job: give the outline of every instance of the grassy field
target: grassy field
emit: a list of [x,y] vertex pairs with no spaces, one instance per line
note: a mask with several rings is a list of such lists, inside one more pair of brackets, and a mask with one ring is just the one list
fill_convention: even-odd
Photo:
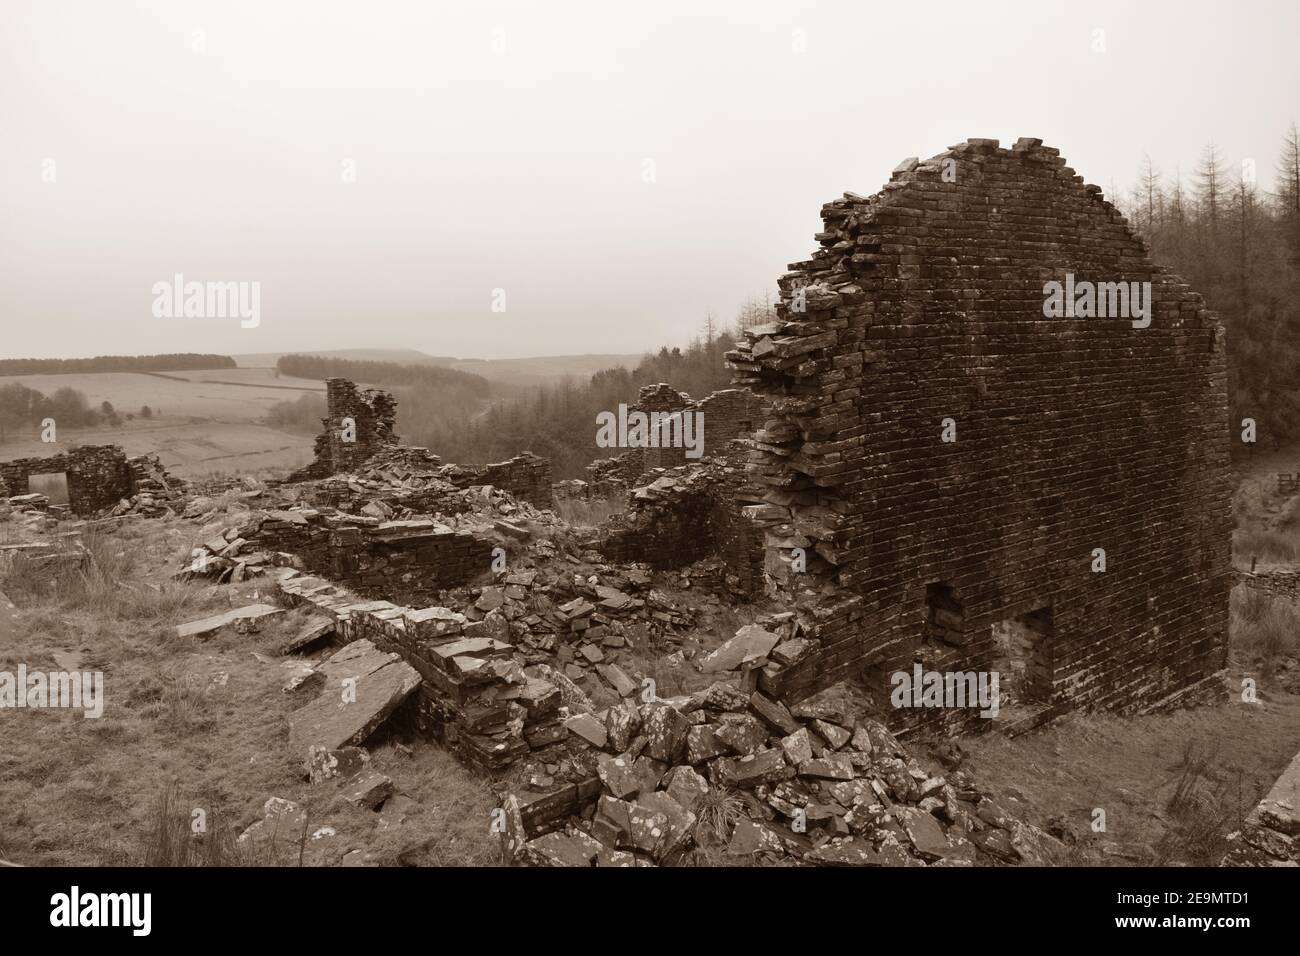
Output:
[[[992,734],[962,742],[969,755],[965,767],[1021,814],[1040,825],[1056,823],[1074,835],[1077,862],[1092,865],[1215,865],[1226,850],[1225,835],[1235,828],[1300,749],[1300,696],[1280,685],[1262,690],[1259,703],[1248,704],[1235,697],[1228,703],[1128,719],[1097,713],[1066,716],[1043,730],[1013,738]],[[1093,832],[1096,809],[1104,810],[1105,831]],[[1230,683],[1238,686],[1242,671],[1235,668]]]
[[93,407],[109,400],[121,415],[139,412],[142,405],[149,405],[155,416],[87,429],[60,428],[56,444],[42,444],[36,431],[10,438],[0,445],[0,460],[51,455],[80,444],[119,444],[130,454],[157,453],[169,470],[181,477],[200,477],[216,473],[241,474],[264,469],[290,470],[311,460],[312,436],[267,427],[262,421],[272,406],[310,392],[324,394],[323,382],[276,376],[273,368],[240,368],[160,373],[88,373],[0,377],[0,386],[14,381],[49,395],[62,386],[82,392]]
[[408,748],[396,739],[376,748],[371,766],[392,777],[401,800],[381,813],[355,808],[338,797],[338,781],[309,785],[299,773],[302,756],[289,749],[287,716],[295,705],[281,689],[288,675],[274,647],[302,622],[295,613],[269,623],[260,635],[222,634],[208,641],[176,638],[174,625],[262,598],[255,583],[216,589],[170,583],[168,575],[191,545],[197,528],[178,522],[139,522],[88,542],[93,558],[91,569],[51,590],[43,577],[10,570],[3,585],[18,607],[16,642],[0,649],[0,668],[101,670],[105,675],[105,709],[101,719],[55,710],[5,710],[0,751],[0,858],[24,864],[126,864],[182,861],[173,848],[193,845],[164,837],[187,832],[194,809],[205,811],[210,843],[226,848],[225,862],[297,864],[297,844],[241,851],[230,838],[258,818],[270,796],[293,800],[307,809],[310,834],[301,857],[306,865],[493,863],[498,850],[488,830],[493,797],[482,781],[466,772],[440,748],[424,745]]
[[[286,386],[324,392],[323,382],[289,378],[275,379],[270,369],[217,369],[196,371],[157,373],[128,373],[124,372],[10,376],[0,378],[0,386],[15,382],[49,395],[60,387],[70,387],[84,394],[92,407],[109,400],[120,413],[137,412],[146,404],[164,416],[187,416],[227,422],[254,421],[263,417],[272,405],[302,394]],[[217,379],[234,384],[211,384],[204,379]]]
[[157,453],[171,473],[181,477],[194,478],[220,474],[245,474],[267,469],[281,471],[296,468],[312,460],[312,440],[309,436],[283,431],[253,422],[220,422],[184,417],[147,420],[137,419],[117,427],[106,426],[92,429],[60,429],[58,443],[46,444],[32,437],[0,443],[0,460],[49,456],[78,445],[91,444],[118,444],[130,455]]

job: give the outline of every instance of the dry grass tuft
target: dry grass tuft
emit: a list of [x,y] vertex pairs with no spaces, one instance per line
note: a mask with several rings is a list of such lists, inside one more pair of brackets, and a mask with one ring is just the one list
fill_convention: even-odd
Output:
[[731,788],[712,788],[702,796],[694,808],[697,815],[696,838],[702,848],[725,846],[735,826],[743,817],[746,803],[741,794]]
[[221,813],[214,811],[205,819],[203,832],[194,833],[192,811],[179,801],[177,788],[172,784],[161,791],[152,808],[136,864],[150,867],[232,867],[261,865],[264,861],[258,859],[254,848],[238,842],[234,829],[226,825]]
[[1250,794],[1242,768],[1233,765],[1218,771],[1218,745],[1188,740],[1179,759],[1170,769],[1173,790],[1165,806],[1174,823],[1153,849],[1157,865],[1179,864],[1209,866],[1217,865],[1228,848],[1226,836],[1238,828],[1260,794]]
[[1293,601],[1242,584],[1235,587],[1231,595],[1230,616],[1231,645],[1246,663],[1257,664],[1270,671],[1282,658],[1296,656],[1300,647],[1300,610]]

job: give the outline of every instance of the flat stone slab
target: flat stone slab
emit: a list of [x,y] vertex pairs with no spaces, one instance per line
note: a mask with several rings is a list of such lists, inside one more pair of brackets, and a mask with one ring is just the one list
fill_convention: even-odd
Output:
[[315,749],[334,750],[363,742],[420,686],[420,674],[400,659],[384,655],[387,659],[377,668],[369,669],[377,657],[358,655],[341,663],[332,660],[322,665],[331,676],[320,696],[290,715],[290,745],[306,757]]
[[706,672],[730,671],[740,667],[742,663],[758,660],[765,657],[779,641],[779,636],[757,625],[748,625],[739,629],[734,637],[725,642],[701,661],[701,669]]
[[177,636],[182,638],[210,634],[240,619],[255,620],[284,613],[283,609],[272,605],[262,604],[254,604],[197,621],[191,622],[177,626],[176,630]]
[[599,749],[605,747],[607,742],[607,732],[603,723],[590,714],[577,714],[564,721],[564,726],[570,731],[586,740]]
[[333,619],[326,617],[317,617],[306,622],[296,635],[285,642],[281,649],[282,653],[292,653],[330,636],[335,632],[336,623]]
[[350,643],[316,665],[316,670],[323,673],[331,687],[337,689],[341,688],[341,681],[347,678],[360,678],[373,673],[389,663],[400,660],[399,655],[378,649],[372,642],[366,639],[360,639]]
[[374,810],[384,803],[394,792],[393,781],[387,776],[378,772],[366,770],[358,774],[343,785],[341,791],[342,797],[352,804]]

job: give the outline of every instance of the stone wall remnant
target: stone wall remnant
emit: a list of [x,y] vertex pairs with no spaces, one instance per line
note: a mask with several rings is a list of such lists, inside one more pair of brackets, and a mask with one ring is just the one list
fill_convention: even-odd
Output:
[[367,473],[399,484],[412,478],[427,479],[436,478],[458,489],[491,484],[542,508],[552,504],[550,462],[527,451],[506,461],[482,465],[446,464],[428,449],[402,445],[394,433],[397,402],[389,392],[378,389],[359,389],[355,383],[339,377],[327,380],[328,414],[322,421],[324,430],[316,437],[313,462],[288,476],[289,483],[326,479],[341,473]]
[[741,597],[756,597],[763,592],[763,538],[761,528],[745,514],[744,508],[759,500],[748,482],[734,449],[731,458],[710,458],[671,469],[660,469],[644,476],[649,482],[629,492],[630,510],[613,516],[601,529],[598,549],[612,562],[644,562],[657,569],[682,568],[709,556],[719,557],[725,566],[724,578],[729,591]]
[[641,386],[637,402],[628,407],[628,413],[701,415],[703,440],[701,454],[694,458],[688,457],[686,448],[668,444],[651,447],[630,448],[612,457],[595,461],[587,467],[588,483],[592,488],[609,488],[611,481],[622,480],[629,488],[639,479],[655,469],[689,465],[703,457],[725,456],[732,441],[749,437],[768,415],[768,402],[748,389],[730,388],[714,392],[698,401],[664,383]]
[[419,604],[442,589],[461,585],[489,571],[493,543],[429,519],[387,520],[305,509],[251,512],[241,524],[213,542],[203,544],[200,565],[216,556],[236,554],[249,545],[269,553],[296,556],[305,568],[351,587],[364,595]]
[[62,473],[67,475],[68,507],[78,516],[89,516],[118,504],[122,499],[131,497],[136,492],[136,475],[144,473],[143,464],[134,467],[121,447],[116,445],[85,445],[51,457],[19,459],[0,463],[0,483],[6,490],[7,496],[19,496],[29,493],[30,476]]
[[300,481],[323,478],[341,472],[351,471],[384,449],[399,443],[394,431],[396,414],[396,401],[389,392],[378,389],[359,389],[356,384],[346,379],[335,377],[327,380],[327,417],[321,421],[325,429],[315,439],[314,461],[290,476],[288,481]]

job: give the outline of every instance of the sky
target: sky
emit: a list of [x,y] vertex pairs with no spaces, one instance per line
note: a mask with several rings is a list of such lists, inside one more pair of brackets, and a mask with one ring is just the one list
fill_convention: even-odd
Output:
[[[1037,137],[1056,147],[1087,182],[1130,189],[1146,154],[1163,174],[1188,173],[1210,140],[1233,166],[1252,158],[1267,190],[1285,130],[1300,119],[1300,5],[1291,0],[1237,2],[791,2],[459,3],[365,0],[162,2],[6,0],[0,6],[0,357],[61,357],[189,351],[230,354],[333,348],[412,348],[443,356],[499,358],[580,353],[631,353],[690,341],[709,315],[728,323],[747,298],[773,294],[786,265],[813,252],[821,205],[845,192],[875,193],[903,157],[927,157],[969,137]],[[256,321],[221,315],[167,316],[160,289],[180,274],[185,282],[236,282],[259,293]]]

